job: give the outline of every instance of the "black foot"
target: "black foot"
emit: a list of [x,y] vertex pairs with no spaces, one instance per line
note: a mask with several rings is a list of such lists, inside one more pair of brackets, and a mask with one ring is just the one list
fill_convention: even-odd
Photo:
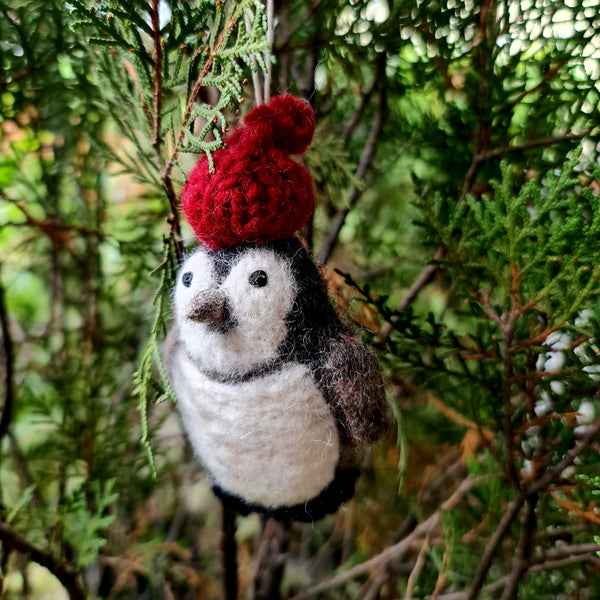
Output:
[[350,468],[337,471],[335,478],[319,495],[309,501],[291,506],[279,507],[265,507],[260,505],[249,503],[223,489],[217,484],[213,484],[213,491],[218,497],[234,505],[236,509],[241,515],[246,516],[253,511],[284,522],[293,520],[303,522],[312,522],[322,519],[325,515],[336,512],[340,505],[353,496],[356,482],[359,475],[359,470],[355,468]]

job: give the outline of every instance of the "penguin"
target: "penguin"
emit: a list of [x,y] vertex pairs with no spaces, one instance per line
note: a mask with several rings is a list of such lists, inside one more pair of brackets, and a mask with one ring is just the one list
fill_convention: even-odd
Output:
[[384,386],[375,358],[349,326],[342,322],[328,298],[326,286],[315,263],[297,237],[260,244],[249,242],[214,250],[202,245],[183,262],[176,282],[173,299],[174,324],[165,346],[165,367],[177,400],[185,430],[197,457],[213,478],[215,494],[231,502],[242,515],[256,512],[282,520],[315,521],[334,511],[353,495],[358,473],[356,462],[360,449],[376,440],[385,429],[389,418]]
[[302,163],[292,157],[307,150],[315,130],[314,114],[308,102],[285,94],[258,106],[245,116],[244,123],[227,137],[224,146],[199,160],[188,176],[181,195],[182,211],[201,244],[184,261],[176,280],[173,297],[174,325],[165,342],[164,360],[168,378],[176,396],[183,424],[196,455],[213,478],[215,493],[243,513],[257,512],[283,520],[315,521],[332,512],[353,495],[358,472],[356,465],[360,449],[374,441],[384,431],[389,418],[382,379],[375,358],[349,326],[343,323],[330,302],[321,273],[296,235],[312,216],[315,204],[313,179]]

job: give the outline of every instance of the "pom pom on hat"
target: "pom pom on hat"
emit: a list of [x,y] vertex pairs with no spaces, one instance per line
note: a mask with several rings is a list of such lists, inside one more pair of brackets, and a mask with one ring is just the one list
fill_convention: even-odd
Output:
[[303,153],[311,142],[315,127],[313,112],[307,102],[289,95],[273,98],[268,104],[260,105],[246,116],[244,125],[227,138],[226,145],[213,153],[215,173],[210,174],[208,160],[204,156],[192,170],[182,192],[183,211],[197,237],[212,250],[250,241],[261,244],[290,237],[308,221],[314,206],[313,183],[309,172],[289,155]]

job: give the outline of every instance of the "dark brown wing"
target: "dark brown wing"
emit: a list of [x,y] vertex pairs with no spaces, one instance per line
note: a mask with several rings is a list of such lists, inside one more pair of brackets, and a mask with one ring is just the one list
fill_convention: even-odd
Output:
[[388,428],[390,421],[390,410],[386,399],[384,385],[378,364],[374,356],[358,337],[348,334],[342,334],[332,339],[324,353],[321,374],[324,382],[329,391],[329,399],[334,405],[334,412],[341,421],[346,431],[349,443],[356,446],[372,443]]

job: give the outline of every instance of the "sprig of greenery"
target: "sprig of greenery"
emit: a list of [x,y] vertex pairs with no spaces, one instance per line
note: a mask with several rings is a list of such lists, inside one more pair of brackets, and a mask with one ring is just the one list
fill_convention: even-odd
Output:
[[119,494],[113,492],[116,480],[110,479],[103,483],[94,480],[91,484],[91,503],[86,496],[86,491],[83,487],[65,498],[65,502],[61,508],[65,512],[62,518],[63,528],[63,535],[68,544],[78,549],[77,566],[82,569],[94,563],[101,549],[107,544],[106,531],[116,518],[116,514],[110,514],[109,511],[119,498]]
[[[94,2],[75,0],[72,4],[76,20],[72,28],[84,31],[96,49],[99,71],[105,93],[102,99],[121,131],[131,143],[136,153],[133,161],[126,157],[121,161],[128,170],[146,182],[156,184],[176,166],[177,152],[206,153],[212,166],[211,153],[222,146],[222,132],[227,130],[227,109],[243,101],[243,84],[247,70],[266,69],[263,55],[270,53],[265,35],[266,21],[263,4],[257,0],[243,0],[224,4],[220,1],[168,2],[168,21],[156,30],[158,4],[139,0],[124,4],[113,0]],[[214,106],[200,97],[201,90],[209,87],[217,88],[217,101]],[[244,15],[249,15],[251,25],[248,29],[244,22]],[[194,125],[198,120],[203,122],[198,132],[194,132]]]
[[[161,399],[169,399],[175,402],[176,398],[165,372],[160,353],[160,344],[166,333],[167,314],[170,306],[171,290],[172,283],[176,276],[178,265],[174,237],[170,236],[164,240],[164,253],[162,261],[150,275],[159,277],[158,288],[153,298],[152,303],[155,308],[154,320],[149,337],[140,360],[138,369],[134,375],[134,379],[136,386],[134,392],[138,398],[138,407],[141,417],[142,432],[140,441],[146,452],[153,476],[156,476],[156,467],[150,441],[150,435],[147,410],[148,401],[155,402]],[[159,374],[161,387],[157,386],[154,377],[153,368],[156,364]]]

